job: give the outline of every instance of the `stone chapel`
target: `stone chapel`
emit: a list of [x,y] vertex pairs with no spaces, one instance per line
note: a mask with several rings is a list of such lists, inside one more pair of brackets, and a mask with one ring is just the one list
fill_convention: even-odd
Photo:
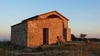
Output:
[[71,41],[71,30],[68,26],[68,21],[70,20],[58,12],[56,11],[50,11],[52,12],[42,13],[44,14],[37,15],[33,17],[26,19],[19,23],[11,26],[11,43],[17,45],[21,46],[30,47],[44,45],[48,45],[53,44],[57,42],[57,36],[60,36],[61,38],[61,35],[64,40],[65,38],[65,41]]

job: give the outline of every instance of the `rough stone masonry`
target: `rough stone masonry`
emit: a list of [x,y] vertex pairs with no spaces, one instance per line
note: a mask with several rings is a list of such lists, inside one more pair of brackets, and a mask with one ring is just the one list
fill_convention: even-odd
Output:
[[50,12],[49,12],[35,16],[24,20],[21,22],[15,25],[11,26],[11,43],[17,45],[21,46],[30,47],[44,45],[48,45],[53,44],[57,42],[57,37],[61,37],[67,41],[71,41],[71,30],[68,26],[68,23],[69,19],[68,19],[56,11],[52,11]]

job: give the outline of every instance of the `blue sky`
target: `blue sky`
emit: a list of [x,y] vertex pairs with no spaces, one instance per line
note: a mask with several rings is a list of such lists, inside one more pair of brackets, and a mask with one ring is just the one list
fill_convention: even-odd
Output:
[[100,22],[100,0],[0,0],[0,38],[3,38],[10,39],[11,32],[10,32],[11,30],[10,26],[20,22],[23,20],[36,15],[51,11],[55,10],[57,11],[69,19],[69,27],[70,27],[72,31],[71,32],[77,36],[79,36],[80,33],[84,33],[88,35],[87,37],[91,37],[100,38],[100,24],[99,26]]

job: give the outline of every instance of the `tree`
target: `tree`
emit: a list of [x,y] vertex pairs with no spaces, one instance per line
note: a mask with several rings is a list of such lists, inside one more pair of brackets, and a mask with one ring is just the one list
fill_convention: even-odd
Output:
[[80,37],[83,39],[88,35],[86,34],[80,34]]
[[71,34],[71,37],[72,41],[76,41],[77,39],[74,34]]

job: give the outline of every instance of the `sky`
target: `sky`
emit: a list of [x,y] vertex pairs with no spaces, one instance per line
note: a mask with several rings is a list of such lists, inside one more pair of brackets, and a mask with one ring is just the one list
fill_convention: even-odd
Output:
[[87,38],[100,38],[100,24],[99,26],[100,22],[100,0],[0,0],[0,39],[10,39],[11,33],[11,27],[9,27],[20,22],[23,20],[36,15],[51,11],[55,10],[62,14],[63,15],[67,18],[69,19],[69,26],[71,29],[71,33],[78,37],[80,36],[78,35],[82,34],[80,33],[87,34]]

